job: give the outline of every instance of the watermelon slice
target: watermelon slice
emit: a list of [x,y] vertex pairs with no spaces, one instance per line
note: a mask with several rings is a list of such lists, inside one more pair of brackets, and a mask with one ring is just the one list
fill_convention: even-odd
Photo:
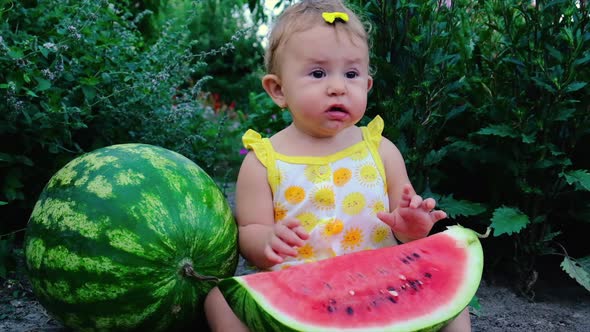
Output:
[[450,226],[448,230],[405,244],[381,249],[362,251],[274,272],[264,272],[225,279],[219,284],[219,288],[238,317],[253,331],[403,331],[436,330],[460,313],[468,304],[477,291],[483,270],[483,254],[477,233],[460,226]]

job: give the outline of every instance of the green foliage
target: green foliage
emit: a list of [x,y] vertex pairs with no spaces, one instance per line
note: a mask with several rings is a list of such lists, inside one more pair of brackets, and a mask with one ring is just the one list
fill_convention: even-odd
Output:
[[291,123],[291,116],[289,112],[285,110],[281,110],[268,95],[266,92],[258,93],[253,92],[249,94],[248,113],[243,122],[243,127],[255,130],[265,136],[271,136],[286,127]]
[[567,273],[587,290],[590,291],[590,255],[584,258],[577,261],[566,255],[560,265],[565,272]]
[[577,190],[583,190],[590,191],[590,174],[585,170],[573,170],[559,174],[564,177],[565,177],[566,181],[569,185],[573,185],[580,186]]
[[257,35],[257,25],[252,16],[247,14],[249,10],[246,1],[226,0],[206,0],[202,1],[182,0],[174,1],[164,1],[159,5],[158,14],[154,19],[154,25],[159,28],[169,25],[172,31],[188,29],[188,38],[193,41],[192,46],[192,53],[207,52],[209,56],[206,67],[197,68],[191,76],[197,79],[205,75],[213,75],[215,79],[208,82],[206,90],[218,93],[226,103],[235,102],[239,104],[246,104],[248,97],[244,91],[262,91],[260,80],[264,53],[260,39]]
[[499,236],[503,234],[507,234],[510,235],[514,233],[517,233],[524,229],[530,221],[527,215],[522,213],[518,208],[506,207],[500,207],[495,210],[491,219],[491,226],[494,230],[494,236]]
[[[0,181],[0,212],[3,216],[0,226],[0,235],[24,228],[33,206],[44,185],[57,170],[79,154],[112,144],[135,142],[157,145],[182,153],[204,168],[211,176],[222,179],[237,167],[235,162],[239,154],[239,118],[226,107],[222,112],[206,102],[208,94],[203,92],[213,80],[207,64],[235,50],[233,44],[244,39],[243,33],[230,30],[243,28],[247,19],[245,15],[231,16],[234,24],[227,26],[216,40],[218,45],[224,40],[225,44],[216,49],[199,49],[188,24],[197,17],[207,17],[206,8],[198,8],[178,17],[166,16],[156,30],[152,29],[152,38],[145,39],[141,25],[151,13],[135,7],[135,2],[98,0],[68,1],[1,1],[0,44]],[[159,9],[150,11],[156,15],[163,12]],[[225,7],[238,11],[227,2]],[[154,1],[152,7],[161,5]]]
[[476,216],[482,214],[486,209],[484,205],[482,204],[464,200],[458,200],[454,198],[452,194],[451,195],[442,197],[438,199],[438,206],[446,212],[449,218],[455,218],[461,216],[465,217],[472,216]]
[[476,296],[474,296],[470,301],[468,305],[470,307],[477,313],[481,310],[481,305],[478,297]]
[[[513,246],[492,246],[498,264],[515,262],[523,280],[535,267],[535,257],[555,251],[556,242],[579,241],[566,243],[583,255],[588,253],[580,229],[589,230],[588,178],[590,161],[584,151],[590,141],[590,115],[586,106],[590,104],[590,49],[589,8],[585,5],[576,8],[576,1],[536,1],[536,7],[529,1],[453,1],[449,8],[442,1],[370,0],[353,2],[372,25],[373,44],[371,61],[375,70],[374,85],[370,99],[369,115],[381,114],[386,123],[385,135],[395,142],[405,158],[412,181],[419,191],[438,193],[441,208],[449,209],[451,217],[461,218],[474,227],[493,227],[497,238],[512,237]],[[457,197],[455,201],[444,202],[444,197]],[[474,203],[479,209],[469,210]]]

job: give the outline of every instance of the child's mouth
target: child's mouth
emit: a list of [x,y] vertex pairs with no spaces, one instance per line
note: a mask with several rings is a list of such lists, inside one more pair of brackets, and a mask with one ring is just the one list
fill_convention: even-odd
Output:
[[348,112],[343,106],[335,105],[328,108],[327,113],[328,114],[330,119],[333,120],[341,121],[347,119],[349,115],[348,116]]
[[338,112],[347,113],[347,112],[343,107],[339,106],[331,106],[328,110],[328,112]]

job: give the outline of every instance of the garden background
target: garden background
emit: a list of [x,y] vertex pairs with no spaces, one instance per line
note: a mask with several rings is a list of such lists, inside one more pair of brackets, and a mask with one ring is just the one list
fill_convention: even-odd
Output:
[[[384,135],[395,143],[405,157],[409,174],[418,193],[436,198],[450,218],[437,224],[435,231],[458,222],[482,233],[490,226],[493,235],[483,241],[486,258],[485,274],[504,274],[523,295],[533,298],[537,280],[545,275],[564,280],[570,277],[580,285],[579,292],[590,291],[590,152],[590,12],[587,1],[445,0],[352,0],[348,1],[372,27],[371,61],[375,79],[364,124],[377,114],[385,118]],[[138,142],[158,145],[178,152],[195,161],[224,188],[234,181],[243,155],[240,135],[249,127],[270,136],[289,122],[288,112],[281,112],[265,94],[260,85],[263,68],[264,27],[289,0],[174,0],[118,1],[96,0],[0,0],[0,279],[4,284],[22,272],[17,269],[27,221],[40,192],[53,174],[76,156],[111,144]]]

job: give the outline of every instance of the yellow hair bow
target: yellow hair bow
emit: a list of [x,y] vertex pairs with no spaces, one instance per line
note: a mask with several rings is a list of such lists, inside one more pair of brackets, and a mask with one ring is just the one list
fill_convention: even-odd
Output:
[[331,24],[335,22],[336,19],[340,19],[344,22],[348,22],[349,18],[348,14],[343,12],[324,12],[323,11],[322,16],[326,22]]

